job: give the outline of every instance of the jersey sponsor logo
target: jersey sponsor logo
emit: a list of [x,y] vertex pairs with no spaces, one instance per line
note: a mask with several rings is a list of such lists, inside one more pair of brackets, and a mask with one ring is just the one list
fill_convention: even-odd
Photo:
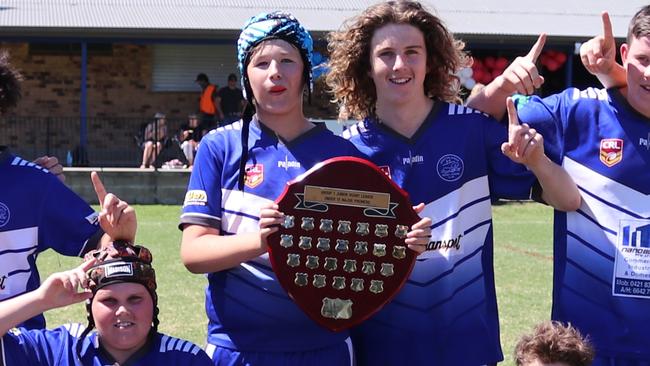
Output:
[[108,278],[127,275],[132,276],[133,274],[133,268],[131,263],[118,263],[120,264],[109,265],[105,266],[105,277]]
[[617,240],[617,248],[614,266],[614,274],[612,284],[612,292],[613,296],[633,297],[649,299],[650,295],[650,249],[650,220],[646,219],[642,220],[631,220],[625,219],[620,221],[620,229]]
[[264,169],[263,164],[247,164],[245,170],[245,185],[250,188],[255,188],[263,182],[264,178]]
[[9,221],[10,217],[10,211],[9,209],[4,203],[0,202],[0,227],[2,227],[6,225]]
[[402,160],[402,164],[405,165],[411,165],[411,167],[414,163],[416,164],[423,163],[424,161],[424,157],[421,155],[417,155],[413,156],[409,155],[408,157],[403,157]]
[[8,277],[6,275],[2,275],[0,278],[0,290],[4,290],[6,288],[5,283]]
[[186,193],[184,201],[184,206],[194,205],[205,206],[207,202],[207,193],[203,190],[190,190]]
[[618,163],[622,160],[623,148],[623,139],[610,138],[608,139],[602,139],[600,145],[600,161],[608,167],[612,167]]
[[645,147],[648,150],[650,150],[650,133],[648,133],[648,135],[647,139],[643,138],[640,138],[639,141],[639,146]]
[[286,157],[284,161],[278,161],[278,167],[287,170],[290,168],[301,168],[301,166],[300,162],[296,161],[289,161]]
[[391,176],[390,166],[389,166],[383,165],[385,166],[380,166],[378,167],[380,171],[382,171],[387,177],[392,179]]
[[458,251],[460,250],[460,242],[463,234],[459,234],[457,237],[453,238],[439,240],[431,241],[426,245],[426,250],[431,251],[449,250],[454,249]]
[[437,172],[440,178],[448,182],[453,182],[459,180],[463,173],[464,169],[464,163],[462,159],[456,155],[452,154],[446,154],[441,157],[438,161],[436,166]]

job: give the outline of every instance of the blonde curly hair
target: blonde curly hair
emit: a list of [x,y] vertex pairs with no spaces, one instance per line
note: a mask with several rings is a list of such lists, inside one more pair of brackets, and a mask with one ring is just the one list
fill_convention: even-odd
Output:
[[427,72],[424,83],[424,92],[428,97],[450,102],[459,102],[460,80],[455,74],[458,70],[471,64],[471,60],[464,50],[464,42],[454,38],[439,18],[428,11],[417,1],[389,1],[368,7],[358,16],[345,22],[341,30],[332,33],[328,36],[330,57],[329,65],[330,71],[325,79],[334,97],[333,102],[339,104],[339,117],[343,119],[353,118],[361,119],[374,114],[377,97],[374,82],[368,75],[370,68],[371,39],[376,30],[388,24],[409,24],[419,29],[424,37],[427,55]]

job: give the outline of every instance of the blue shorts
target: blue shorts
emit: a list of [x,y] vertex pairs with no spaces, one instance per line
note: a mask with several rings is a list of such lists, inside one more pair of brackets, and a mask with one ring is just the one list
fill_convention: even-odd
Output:
[[349,338],[345,342],[329,347],[307,351],[291,352],[270,352],[238,351],[210,344],[207,345],[206,351],[211,358],[216,366],[299,366],[308,365],[312,366],[353,365],[353,355],[351,342]]

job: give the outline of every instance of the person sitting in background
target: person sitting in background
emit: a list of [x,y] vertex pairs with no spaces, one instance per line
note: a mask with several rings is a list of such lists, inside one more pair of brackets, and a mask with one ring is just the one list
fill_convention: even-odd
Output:
[[515,361],[517,366],[590,366],[594,357],[594,352],[593,348],[588,340],[583,338],[579,331],[571,326],[555,321],[546,321],[536,326],[532,334],[524,335],[517,344],[515,350]]
[[167,134],[166,123],[166,117],[164,113],[157,112],[154,116],[154,120],[146,126],[144,133],[144,139],[142,161],[140,168],[149,168],[155,161],[161,150]]
[[202,136],[203,128],[199,126],[198,116],[195,114],[190,114],[188,117],[188,123],[182,125],[180,129],[180,137],[181,145],[180,146],[187,160],[189,168],[193,165],[194,160],[194,156],[198,147],[199,142]]
[[[51,275],[38,289],[0,303],[0,364],[7,365],[210,365],[211,361],[205,352],[191,342],[158,333],[157,285],[150,252],[147,248],[122,241],[115,241],[102,249],[88,253],[83,264],[72,270]],[[53,330],[28,330],[24,328],[11,328],[40,312],[77,303],[85,300],[88,314],[88,324],[85,328],[80,324],[67,324]]]

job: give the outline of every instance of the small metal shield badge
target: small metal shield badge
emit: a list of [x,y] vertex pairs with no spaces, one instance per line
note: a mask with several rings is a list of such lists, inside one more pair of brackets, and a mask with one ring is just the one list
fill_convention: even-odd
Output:
[[367,319],[395,296],[408,277],[414,265],[416,254],[407,248],[404,242],[407,230],[420,219],[413,210],[407,194],[394,183],[375,165],[363,159],[345,157],[328,160],[318,165],[288,185],[277,201],[280,211],[285,213],[285,219],[279,230],[268,238],[270,260],[277,278],[289,295],[314,321],[331,330],[338,331],[349,328]]

